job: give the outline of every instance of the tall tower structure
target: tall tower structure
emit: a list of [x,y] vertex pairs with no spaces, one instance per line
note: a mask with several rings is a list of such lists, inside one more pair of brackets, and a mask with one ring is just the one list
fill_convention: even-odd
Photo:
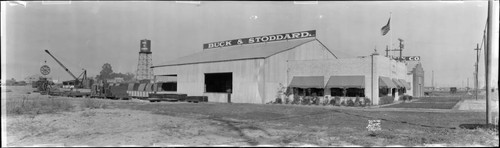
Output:
[[152,59],[151,44],[151,40],[145,39],[144,39],[140,41],[140,47],[139,56],[136,74],[136,79],[142,81],[140,80],[145,81],[152,80],[153,78],[153,69],[151,68],[152,64]]

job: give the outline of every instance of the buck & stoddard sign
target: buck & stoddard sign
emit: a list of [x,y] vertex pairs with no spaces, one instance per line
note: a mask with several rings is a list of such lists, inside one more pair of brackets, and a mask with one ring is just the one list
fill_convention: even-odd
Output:
[[310,31],[305,31],[289,33],[270,35],[261,36],[255,37],[245,38],[230,40],[215,42],[203,44],[203,49],[207,49],[223,47],[238,45],[249,44],[267,42],[277,41],[295,39],[306,38],[311,37],[315,37],[317,31],[313,30],[308,30]]

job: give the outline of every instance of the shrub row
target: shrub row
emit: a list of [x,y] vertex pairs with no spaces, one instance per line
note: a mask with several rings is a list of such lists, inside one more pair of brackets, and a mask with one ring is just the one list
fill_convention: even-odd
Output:
[[380,97],[379,101],[379,105],[388,104],[393,103],[394,102],[394,98],[391,96],[383,96],[385,97]]
[[333,97],[329,99],[322,98],[314,96],[306,96],[301,99],[299,96],[294,96],[292,101],[286,97],[283,101],[281,98],[276,98],[275,101],[270,102],[267,104],[282,104],[303,105],[318,105],[329,106],[327,105],[334,106],[343,106],[358,107],[362,107],[371,105],[371,103],[370,99],[362,97],[357,97],[357,98],[353,100],[354,99],[341,100],[341,98],[339,97]]

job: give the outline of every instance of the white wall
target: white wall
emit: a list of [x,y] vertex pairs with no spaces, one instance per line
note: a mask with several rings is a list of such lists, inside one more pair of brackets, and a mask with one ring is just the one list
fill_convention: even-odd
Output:
[[204,73],[232,72],[233,80],[233,88],[231,97],[232,102],[239,103],[262,103],[262,89],[259,89],[259,83],[262,83],[262,70],[264,59],[254,59],[252,60],[244,60],[220,62],[206,63],[184,65],[160,67],[154,69],[158,75],[177,74],[177,93],[182,93],[187,94],[190,96],[208,96],[210,102],[227,102],[227,94],[223,93],[206,93],[204,86]]
[[[363,58],[336,59],[334,60],[299,60],[289,61],[288,64],[289,70],[288,79],[286,84],[290,84],[292,76],[324,76],[324,84],[325,86],[330,76],[357,75],[365,75],[365,97],[371,98],[372,89],[372,78],[371,80],[372,72],[372,61],[370,56],[367,57]],[[378,105],[379,96],[378,98],[379,91],[377,86],[379,86],[378,81],[379,76],[383,76],[391,78],[403,79],[407,80],[406,67],[402,62],[391,61],[387,58],[379,55],[374,57],[373,62],[373,75],[375,79],[373,79],[373,86],[378,89],[373,89],[373,101],[374,105]]]
[[261,103],[266,103],[272,101],[276,98],[278,89],[280,85],[280,83],[287,87],[292,78],[288,76],[291,68],[288,67],[288,61],[301,60],[332,60],[336,59],[332,53],[319,42],[317,41],[312,41],[294,48],[277,54],[265,59],[265,73],[264,77],[265,81],[265,87],[264,91],[265,95],[265,100]]

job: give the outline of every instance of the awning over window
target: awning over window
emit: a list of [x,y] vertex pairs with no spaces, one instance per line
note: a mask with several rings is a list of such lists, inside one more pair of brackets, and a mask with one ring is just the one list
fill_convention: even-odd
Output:
[[383,76],[379,77],[379,86],[382,87],[396,88],[397,87],[396,84],[393,83],[391,79],[387,77],[381,77]]
[[365,88],[365,77],[363,76],[331,76],[328,81],[326,87],[329,88],[341,88],[345,87],[350,88]]
[[410,88],[411,86],[410,87],[409,83],[402,79],[399,79],[399,81],[403,84],[405,88]]
[[322,76],[294,76],[289,86],[290,87],[307,88],[324,88],[324,77]]
[[395,83],[393,84],[396,84],[397,87],[406,87],[397,79],[394,78],[391,80]]

